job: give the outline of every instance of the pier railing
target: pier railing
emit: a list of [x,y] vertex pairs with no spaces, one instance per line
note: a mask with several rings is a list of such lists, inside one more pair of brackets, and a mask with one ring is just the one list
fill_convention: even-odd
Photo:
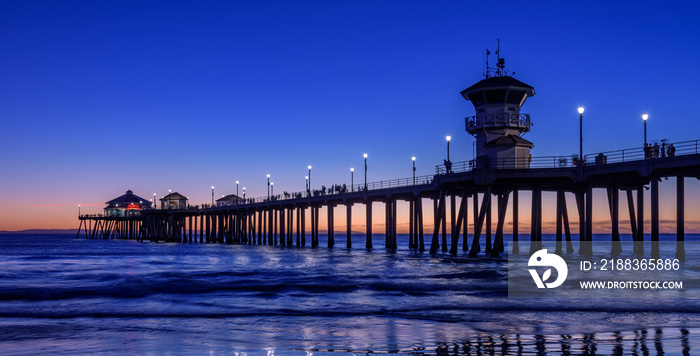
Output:
[[588,165],[597,165],[611,163],[618,163],[625,162],[648,159],[655,159],[681,155],[700,154],[700,140],[693,141],[687,141],[671,143],[662,142],[657,149],[653,146],[648,146],[646,154],[644,147],[640,147],[585,155],[586,161]]
[[525,129],[525,131],[530,131],[531,123],[529,114],[504,113],[488,114],[482,113],[473,116],[465,117],[465,127],[467,131],[484,127],[517,127]]
[[[435,166],[437,175],[468,172],[478,168],[509,169],[564,168],[571,168],[582,164],[577,155],[568,156],[551,156],[512,158],[490,160],[486,157],[479,157],[473,160],[457,162],[453,162],[449,173],[444,164]],[[351,185],[334,185],[311,190],[294,192],[285,192],[268,196],[247,198],[239,205],[261,203],[304,198],[335,195],[374,190],[385,189],[418,185],[431,184],[434,178],[433,174],[420,176],[372,182],[368,182],[366,186],[362,183]],[[640,147],[585,155],[584,165],[595,165],[633,161],[647,159],[663,158],[669,156],[668,148],[669,144],[663,143],[658,150],[658,157],[649,152],[645,156],[645,149]],[[672,143],[675,150],[672,155],[679,155],[700,154],[700,140]],[[209,209],[212,205],[204,204],[200,208]],[[199,205],[188,209],[199,209]],[[235,206],[235,202],[226,206]]]
[[[480,157],[474,160],[458,162],[453,163],[451,169],[451,173],[457,173],[468,172],[474,169],[479,168],[510,169],[548,168],[554,168],[573,167],[578,164],[578,158],[575,156],[544,156],[540,157],[506,158],[503,159],[489,160],[488,157]],[[445,165],[436,165],[436,175],[445,174],[449,173]]]
[[[350,186],[344,185],[333,185],[329,187],[321,186],[323,188],[297,192],[284,192],[281,194],[273,194],[268,198],[267,196],[247,198],[239,204],[246,204],[272,202],[292,199],[296,199],[312,197],[328,196],[360,192],[367,190],[374,190],[385,189],[418,185],[431,184],[435,176],[432,175],[418,176],[414,177],[403,178],[373,182],[368,182],[366,188],[364,183],[355,184]],[[225,206],[234,206],[237,204],[233,203]]]
[[[650,145],[646,153],[644,147],[639,147],[584,155],[585,160],[583,163],[579,161],[577,155],[565,156],[554,156],[510,158],[491,160],[486,157],[478,157],[473,160],[457,162],[452,163],[451,172],[456,173],[468,172],[477,168],[510,169],[551,168],[558,168],[575,167],[580,164],[589,165],[596,165],[662,158],[681,155],[700,154],[700,140],[671,143],[662,142],[656,151]],[[443,164],[435,166],[437,175],[449,173],[447,167]],[[674,150],[668,150],[671,146]]]

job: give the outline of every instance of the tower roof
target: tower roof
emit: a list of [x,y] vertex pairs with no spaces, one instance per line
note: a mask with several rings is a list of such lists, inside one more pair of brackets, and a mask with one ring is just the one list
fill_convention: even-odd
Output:
[[150,204],[150,200],[144,199],[136,195],[130,190],[128,190],[125,194],[107,202],[106,203],[106,204],[129,203],[139,204],[140,203],[149,202]]
[[510,134],[510,135],[503,136],[486,143],[484,147],[490,148],[495,147],[508,147],[517,146],[533,148],[535,144],[518,136]]
[[173,192],[169,194],[160,199],[160,201],[179,200],[188,200],[188,198],[177,192]]
[[531,96],[535,95],[533,87],[509,76],[498,76],[496,77],[490,77],[482,80],[462,91],[461,94],[466,100],[470,100],[468,94],[481,90],[488,89],[490,90],[497,89],[518,88],[525,89],[527,96]]
[[243,199],[234,194],[230,194],[216,200],[216,202],[226,202],[243,201]]

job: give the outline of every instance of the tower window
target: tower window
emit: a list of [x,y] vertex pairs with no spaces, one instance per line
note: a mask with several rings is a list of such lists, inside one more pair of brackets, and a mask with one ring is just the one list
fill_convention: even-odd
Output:
[[508,93],[507,103],[512,104],[520,104],[525,94],[525,91],[515,90],[510,90]]
[[482,91],[480,91],[469,94],[469,98],[475,106],[478,106],[486,104],[486,102]]
[[505,88],[500,90],[488,90],[484,92],[486,97],[486,99],[489,104],[498,103],[504,103],[506,98],[506,92]]

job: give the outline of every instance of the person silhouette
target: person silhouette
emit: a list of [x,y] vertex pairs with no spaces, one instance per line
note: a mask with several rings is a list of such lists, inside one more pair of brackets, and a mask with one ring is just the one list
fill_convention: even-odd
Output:
[[452,173],[452,162],[449,160],[445,159],[444,162],[445,167],[446,169],[446,173],[448,174]]

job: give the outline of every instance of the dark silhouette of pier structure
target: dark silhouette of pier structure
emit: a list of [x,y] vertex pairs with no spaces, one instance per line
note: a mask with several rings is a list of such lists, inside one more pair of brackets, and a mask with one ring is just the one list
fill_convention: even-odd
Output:
[[[685,178],[700,178],[700,140],[673,143],[674,151],[661,149],[661,153],[651,157],[644,147],[570,157],[533,157],[529,154],[533,144],[522,137],[531,127],[530,116],[519,111],[527,98],[534,95],[534,88],[498,71],[463,91],[462,96],[474,104],[477,114],[465,119],[465,129],[476,138],[477,155],[475,160],[438,165],[433,175],[351,185],[344,189],[302,192],[243,200],[227,206],[179,209],[143,209],[139,215],[129,217],[79,216],[86,238],[129,238],[154,241],[307,246],[307,229],[311,247],[319,246],[320,209],[327,209],[327,247],[334,247],[339,238],[334,230],[335,209],[344,206],[346,210],[346,248],[352,248],[352,206],[358,204],[365,205],[366,232],[365,248],[373,248],[373,209],[382,204],[385,211],[385,249],[397,249],[397,201],[409,202],[409,248],[436,254],[439,250],[455,254],[461,249],[473,256],[481,252],[497,255],[504,250],[504,228],[509,200],[512,201],[512,252],[519,253],[519,196],[522,191],[531,191],[529,251],[542,249],[543,192],[556,192],[556,253],[572,252],[571,231],[577,228],[580,242],[579,253],[591,254],[595,190],[606,191],[611,223],[612,254],[621,253],[620,232],[620,193],[626,196],[631,232],[635,242],[644,242],[644,191],[650,194],[652,257],[658,257],[659,225],[659,181],[670,176],[676,178],[677,226],[677,258],[684,258]],[[424,202],[433,202],[433,231],[426,232],[424,226]],[[566,201],[567,196],[574,196],[578,226],[571,226]],[[470,218],[473,225],[472,238],[468,242],[468,223]],[[635,244],[635,252],[642,253],[644,244]],[[494,217],[496,225],[495,234],[491,231]],[[448,227],[448,204],[450,215]]]

